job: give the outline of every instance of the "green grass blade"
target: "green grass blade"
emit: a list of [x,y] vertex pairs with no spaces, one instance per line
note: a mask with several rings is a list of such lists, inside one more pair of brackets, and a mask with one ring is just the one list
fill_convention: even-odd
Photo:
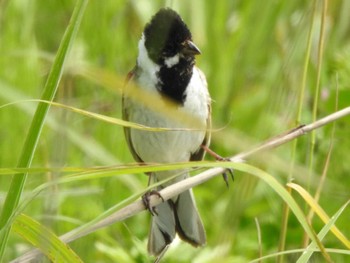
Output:
[[[300,194],[300,195],[310,207],[312,212],[318,215],[321,220],[326,224],[330,221],[330,218],[323,209],[313,197],[303,188],[301,186],[294,183],[289,183],[288,186],[295,191]],[[334,225],[330,229],[333,234],[337,237],[339,241],[343,243],[343,245],[349,249],[350,249],[350,242],[342,232]]]
[[324,247],[314,232],[314,231],[307,221],[305,216],[301,209],[292,196],[274,177],[267,173],[255,167],[245,164],[240,164],[240,165],[238,170],[251,174],[257,177],[262,180],[266,183],[284,200],[296,217],[300,223],[304,230],[312,241],[316,243],[318,247],[322,252],[322,254],[326,257],[328,256],[325,251]]
[[[65,127],[64,132],[70,142],[80,148],[85,155],[98,160],[102,165],[109,165],[117,163],[121,163],[116,157],[116,156],[110,153],[97,141],[93,138],[90,137],[88,141],[85,135],[69,127]],[[35,106],[28,103],[18,103],[15,101],[28,101],[29,97],[23,92],[17,90],[15,86],[7,84],[7,83],[0,80],[0,88],[2,92],[0,94],[0,98],[2,98],[6,101],[10,101],[6,105],[11,105],[22,111],[23,114],[31,116],[34,116],[35,110]],[[46,117],[45,125],[49,127],[56,132],[62,132],[61,124],[56,114],[51,114]],[[5,106],[5,105],[1,105],[0,109]],[[39,102],[41,100],[34,100]]]
[[[322,240],[335,224],[335,223],[339,217],[343,212],[347,206],[348,206],[350,201],[349,201],[345,203],[329,221],[322,229],[319,233],[318,236],[319,239]],[[305,253],[302,254],[299,258],[297,262],[298,263],[307,263],[317,247],[315,243],[313,241],[307,248]]]
[[13,230],[29,242],[35,246],[53,262],[83,262],[70,247],[59,239],[59,237],[57,236],[47,228],[41,224],[30,217],[23,214],[18,216],[13,225]]
[[[42,100],[52,101],[56,93],[62,74],[65,60],[66,60],[70,47],[75,37],[81,21],[84,10],[87,4],[87,0],[79,0],[76,5],[70,22],[63,37],[50,72],[41,97]],[[0,216],[0,262],[3,257],[10,230],[9,227],[4,228],[17,206],[23,190],[27,175],[26,173],[14,175]],[[17,166],[20,167],[29,167],[33,158],[36,147],[39,139],[46,115],[51,105],[44,103],[39,103],[27,135]]]
[[[308,34],[306,49],[304,59],[303,73],[302,75],[298,97],[298,104],[296,116],[296,125],[300,125],[302,113],[307,82],[307,78],[309,69],[309,64],[312,44],[312,40],[314,24],[316,13],[316,1],[314,1],[312,5],[312,14],[310,22],[310,26]],[[289,210],[288,206],[284,205],[284,211],[282,219],[281,230],[279,245],[279,251],[284,251],[285,247],[287,232],[289,218]],[[297,148],[298,142],[298,138],[292,142],[291,157],[291,165],[289,171],[288,177],[288,181],[291,181],[294,170],[294,167],[296,159]],[[280,256],[277,261],[279,263],[283,262],[283,256]]]
[[[252,175],[263,181],[277,193],[287,204],[311,239],[318,247],[323,254],[328,256],[322,244],[307,221],[307,219],[295,200],[287,190],[271,175],[253,166],[243,163],[221,162],[190,162],[186,163],[170,164],[163,165],[132,167],[120,168],[112,172],[110,170],[99,173],[98,172],[94,174],[90,173],[85,175],[73,176],[66,176],[58,181],[64,183],[80,180],[86,180],[94,178],[96,179],[107,176],[114,176],[119,173],[132,172],[131,169],[135,172],[155,171],[172,169],[189,168],[194,166],[197,167],[216,167],[229,168]],[[111,208],[102,215],[95,219],[65,235],[71,241],[78,237],[91,233],[91,229],[95,231],[97,230],[96,226],[97,222],[107,217],[120,208],[135,199],[140,193],[134,195],[115,206]],[[35,256],[35,253],[29,252],[30,256]],[[203,181],[198,181],[194,186],[199,184]],[[208,176],[205,181],[209,179]],[[39,192],[43,189],[37,190]]]
[[[263,256],[253,260],[249,261],[251,263],[267,262],[271,262],[273,261],[268,261],[266,260],[274,258],[278,256],[285,255],[299,254],[304,252],[305,250],[305,248],[301,249],[297,249],[285,250],[281,252],[273,253]],[[350,251],[345,249],[339,249],[329,248],[325,248],[326,252],[331,254],[344,255],[348,256],[350,255]],[[321,251],[320,250],[316,248],[312,249],[309,250],[311,250],[318,253]]]

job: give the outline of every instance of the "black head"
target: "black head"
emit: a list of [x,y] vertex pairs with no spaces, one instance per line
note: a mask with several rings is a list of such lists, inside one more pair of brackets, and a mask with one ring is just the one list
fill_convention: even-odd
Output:
[[145,41],[145,46],[148,52],[150,59],[159,65],[163,64],[165,59],[175,56],[177,53],[188,59],[194,61],[194,55],[201,53],[198,48],[192,43],[192,36],[190,31],[180,16],[174,11],[168,8],[163,8],[157,12],[146,26],[144,31]]

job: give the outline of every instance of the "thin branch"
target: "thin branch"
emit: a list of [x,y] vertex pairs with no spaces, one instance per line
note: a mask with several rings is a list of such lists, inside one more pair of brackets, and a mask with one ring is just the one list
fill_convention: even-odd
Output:
[[[301,126],[286,133],[273,138],[250,150],[236,155],[229,158],[230,161],[234,162],[238,162],[260,152],[275,148],[286,143],[311,131],[326,125],[344,117],[350,114],[350,107],[347,107],[310,124],[303,126]],[[143,211],[145,208],[141,200],[138,200],[114,213],[110,216],[100,221],[87,229],[80,231],[78,228],[65,234],[60,237],[62,241],[68,243],[115,223],[122,221]],[[186,179],[171,185],[159,191],[159,192],[165,201],[189,189],[201,184],[218,175],[221,175],[225,170],[225,168],[211,168],[195,176]],[[40,250],[32,250],[11,262],[28,262],[40,254]],[[161,203],[162,199],[155,195],[150,196],[150,205],[155,206]]]
[[233,157],[229,159],[232,161],[236,161],[238,159],[244,159],[252,155],[262,151],[274,148],[286,143],[311,131],[326,125],[350,114],[350,107],[346,107],[346,108],[329,115],[310,124],[301,126],[290,131],[282,135],[273,138],[263,143],[259,146],[248,151],[238,154]]

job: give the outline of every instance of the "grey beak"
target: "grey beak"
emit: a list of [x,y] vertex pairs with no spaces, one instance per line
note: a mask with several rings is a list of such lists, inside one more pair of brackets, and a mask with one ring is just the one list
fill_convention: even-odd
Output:
[[201,54],[201,51],[199,49],[192,41],[188,40],[184,42],[183,45],[182,53],[185,55],[197,55]]

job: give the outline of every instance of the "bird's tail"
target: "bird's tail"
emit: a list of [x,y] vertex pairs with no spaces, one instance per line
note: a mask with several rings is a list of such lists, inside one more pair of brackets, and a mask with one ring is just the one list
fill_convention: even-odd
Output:
[[162,203],[156,206],[156,213],[152,218],[151,227],[149,235],[148,248],[149,253],[153,255],[158,255],[172,242],[177,232],[181,239],[189,243],[195,247],[205,245],[206,241],[206,237],[204,228],[194,200],[192,190],[189,190],[182,193],[177,197]]

